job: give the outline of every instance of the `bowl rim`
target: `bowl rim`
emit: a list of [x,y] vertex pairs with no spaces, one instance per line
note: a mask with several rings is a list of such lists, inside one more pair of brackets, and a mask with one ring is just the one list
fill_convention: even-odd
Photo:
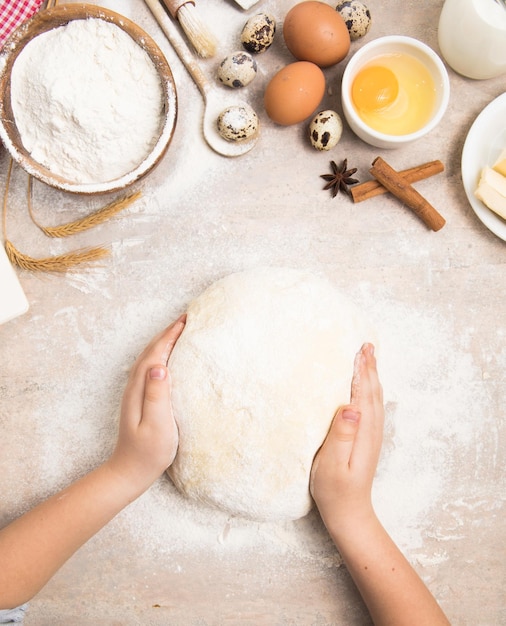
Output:
[[[158,45],[138,24],[118,13],[100,6],[87,3],[57,5],[50,9],[42,9],[15,29],[0,51],[0,139],[13,160],[19,164],[28,174],[52,187],[68,192],[80,194],[96,194],[112,192],[126,188],[146,175],[156,166],[167,151],[173,135],[177,119],[177,92],[174,78],[168,62]],[[97,18],[113,24],[130,36],[149,56],[159,75],[162,88],[163,106],[163,122],[156,142],[149,154],[131,171],[110,181],[87,183],[74,182],[56,174],[34,159],[23,146],[15,125],[10,98],[10,76],[15,60],[27,44],[35,37],[77,19]]]
[[[420,40],[406,35],[385,35],[372,40],[363,45],[352,57],[344,70],[341,85],[341,96],[343,108],[346,115],[351,117],[354,123],[362,133],[378,141],[395,145],[402,145],[413,141],[427,134],[437,126],[445,113],[449,103],[450,93],[450,82],[447,70],[443,62],[436,52],[427,44]],[[375,130],[366,124],[358,115],[351,100],[351,82],[364,57],[377,49],[379,54],[382,48],[392,45],[403,45],[407,50],[411,49],[420,52],[431,62],[439,77],[441,86],[439,103],[431,119],[419,130],[403,135],[392,135]]]

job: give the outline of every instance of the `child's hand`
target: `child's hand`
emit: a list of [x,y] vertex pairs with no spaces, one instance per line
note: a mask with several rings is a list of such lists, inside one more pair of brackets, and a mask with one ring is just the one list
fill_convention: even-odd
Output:
[[173,461],[176,454],[178,443],[178,430],[172,413],[170,375],[166,364],[177,340],[184,329],[186,318],[184,315],[153,339],[136,361],[131,371],[123,397],[118,441],[115,450],[108,463],[109,467],[119,474],[124,476],[130,485],[140,492],[148,488],[165,470]]
[[311,492],[325,524],[333,529],[348,522],[355,524],[362,519],[373,514],[371,500],[371,488],[381,448],[384,417],[382,390],[378,377],[373,345],[365,344],[356,356],[352,384],[350,404],[340,408],[336,414],[328,434],[313,463],[310,485]]
[[312,494],[324,522],[369,610],[373,623],[403,626],[449,626],[449,622],[428,589],[384,529],[375,514],[371,501],[371,488],[381,448],[384,419],[382,391],[377,372],[373,346],[366,343],[357,355],[353,375],[350,404],[338,409],[328,434],[313,463],[310,486]]

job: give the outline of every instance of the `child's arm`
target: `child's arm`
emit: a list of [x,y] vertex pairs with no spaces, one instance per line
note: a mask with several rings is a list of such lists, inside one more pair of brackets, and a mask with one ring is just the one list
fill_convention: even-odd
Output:
[[170,354],[186,323],[183,316],[154,339],[137,360],[133,368],[123,398],[118,441],[111,458],[94,471],[39,505],[0,531],[0,608],[12,608],[27,601],[42,588],[71,555],[126,506],[146,490],[172,462],[176,453],[178,442],[177,428],[172,413],[170,398],[170,379],[166,365]]
[[450,624],[429,591],[381,525],[374,512],[371,501],[371,489],[382,442],[384,415],[382,392],[372,345],[366,344],[356,357],[350,405],[343,407],[337,412],[327,438],[315,458],[311,479],[311,491],[323,520],[365,602],[376,625],[403,626],[440,626]]

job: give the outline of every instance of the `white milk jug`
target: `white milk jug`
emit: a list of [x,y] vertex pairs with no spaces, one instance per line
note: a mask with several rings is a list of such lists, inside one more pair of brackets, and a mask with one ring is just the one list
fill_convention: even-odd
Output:
[[506,71],[506,0],[445,0],[440,17],[438,31],[438,40],[441,53],[448,64],[457,72],[464,76],[475,79],[484,79],[499,76]]

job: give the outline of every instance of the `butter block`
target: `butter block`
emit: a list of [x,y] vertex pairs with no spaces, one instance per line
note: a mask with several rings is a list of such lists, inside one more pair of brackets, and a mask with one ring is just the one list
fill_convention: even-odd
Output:
[[501,175],[506,177],[506,147],[502,152],[497,160],[493,165],[493,169]]
[[506,178],[491,167],[485,166],[482,170],[478,186],[475,192],[475,196],[485,204],[489,208],[504,219],[506,219]]
[[26,312],[29,308],[29,304],[16,274],[8,258],[3,245],[0,244],[0,325]]

